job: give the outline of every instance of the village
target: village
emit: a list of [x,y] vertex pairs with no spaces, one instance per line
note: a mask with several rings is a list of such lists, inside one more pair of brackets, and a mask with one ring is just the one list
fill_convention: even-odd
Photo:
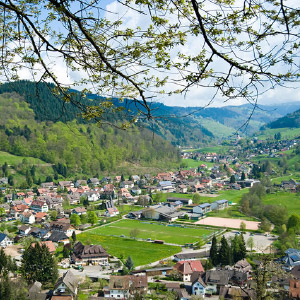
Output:
[[[34,189],[28,190],[11,189],[8,185],[7,178],[0,179],[4,203],[0,204],[1,214],[1,224],[0,245],[6,253],[16,260],[17,264],[21,265],[24,248],[38,243],[46,246],[51,254],[57,257],[60,277],[53,289],[43,290],[41,283],[36,282],[28,289],[29,299],[75,300],[83,292],[80,286],[89,278],[94,282],[105,280],[105,284],[87,299],[129,299],[137,296],[144,297],[159,293],[166,294],[166,299],[191,299],[194,295],[203,298],[228,299],[235,298],[238,294],[239,299],[256,299],[256,285],[253,267],[245,258],[245,254],[237,261],[228,265],[219,264],[215,267],[207,263],[211,260],[212,237],[224,237],[230,242],[241,235],[243,247],[250,253],[262,254],[273,253],[272,243],[277,240],[277,236],[264,231],[259,220],[243,218],[222,218],[222,213],[234,208],[237,204],[235,200],[256,185],[260,184],[260,180],[252,177],[255,164],[249,161],[241,162],[237,157],[208,153],[204,156],[192,158],[211,163],[200,163],[198,168],[181,169],[177,172],[167,172],[155,174],[132,175],[125,179],[124,175],[109,177],[45,182]],[[290,296],[295,297],[300,294],[297,283],[300,279],[300,251],[295,249],[288,249],[283,257],[277,259],[276,268],[284,271],[280,279],[269,278],[268,283],[269,287],[287,291]],[[134,247],[123,255],[116,255],[116,251],[109,251],[112,247],[95,242],[99,236],[108,236],[115,239],[121,249],[123,241],[129,240],[138,244],[137,248],[157,247],[153,251],[167,247],[169,252],[140,262],[135,268]],[[281,190],[294,194],[298,189],[298,182],[292,179],[281,182],[278,186]],[[186,153],[182,153],[183,160],[192,157]],[[88,295],[94,289],[90,288]],[[257,261],[258,266],[263,262]]]

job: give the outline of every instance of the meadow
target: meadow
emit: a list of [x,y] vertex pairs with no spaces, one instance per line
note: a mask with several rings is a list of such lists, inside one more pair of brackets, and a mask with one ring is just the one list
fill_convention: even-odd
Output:
[[214,230],[202,228],[203,227],[187,227],[189,228],[182,227],[166,226],[169,224],[154,222],[147,221],[129,220],[121,220],[121,221],[95,228],[87,232],[94,235],[101,235],[110,236],[115,235],[119,236],[124,235],[125,237],[129,237],[132,230],[136,228],[138,231],[137,238],[146,239],[150,238],[153,240],[163,240],[167,243],[182,245],[189,243],[193,243],[197,242],[200,238],[204,239],[215,232]]
[[268,128],[268,129],[258,132],[257,138],[261,140],[264,140],[270,138],[274,138],[274,135],[279,132],[281,133],[281,138],[284,139],[292,139],[300,135],[300,128],[278,128],[272,129]]
[[109,254],[117,257],[126,260],[129,255],[132,258],[135,266],[145,265],[150,263],[173,255],[181,251],[181,247],[161,244],[156,244],[148,242],[144,242],[126,238],[107,236],[100,235],[93,230],[78,234],[76,239],[85,244],[99,244],[103,246]]
[[[225,199],[234,203],[239,203],[242,197],[242,195],[248,192],[248,189],[243,189],[239,190],[221,190],[215,193],[210,195],[200,194],[200,199],[199,203],[203,203],[208,202],[210,203],[219,200]],[[193,193],[188,193],[184,194],[178,193],[160,193],[159,196],[159,202],[164,202],[168,200],[166,199],[172,197],[179,198],[192,199],[193,195]]]
[[31,164],[45,164],[47,163],[37,158],[30,157],[20,156],[13,155],[7,152],[1,151],[0,152],[0,163],[2,166],[5,162],[9,165],[14,165],[19,164],[25,161],[26,159],[26,163]]
[[263,203],[267,205],[271,205],[274,204],[283,206],[287,207],[288,215],[295,214],[300,214],[300,198],[299,194],[287,192],[279,192],[272,194],[267,194],[263,199]]

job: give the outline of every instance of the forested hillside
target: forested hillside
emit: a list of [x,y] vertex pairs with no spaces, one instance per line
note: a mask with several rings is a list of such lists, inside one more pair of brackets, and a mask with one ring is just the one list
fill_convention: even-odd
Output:
[[[81,116],[81,111],[75,106],[70,103],[64,103],[59,97],[52,95],[51,88],[55,87],[52,84],[38,83],[27,81],[17,81],[0,85],[0,94],[15,92],[24,97],[25,101],[29,103],[35,114],[35,119],[41,121],[64,122],[71,121],[75,119],[80,123],[87,123]],[[162,105],[158,103],[153,104],[155,119],[155,121],[149,121],[140,119],[137,125],[141,128],[147,128],[170,142],[174,145],[189,146],[199,146],[210,142],[213,134],[192,118],[180,118],[180,114],[173,114],[173,110],[169,111],[164,117],[165,112]],[[112,99],[115,105],[125,107],[122,112],[104,114],[104,120],[111,122],[122,121],[128,119],[128,115],[133,115],[137,113],[137,108],[130,99],[120,103],[117,99]],[[97,105],[105,98],[94,95],[89,95],[85,98],[81,98],[79,92],[74,90],[73,95],[74,101],[78,101],[87,105]]]
[[298,110],[285,116],[267,125],[268,128],[299,128],[300,126],[300,110]]
[[95,174],[109,170],[111,171],[118,170],[119,166],[131,164],[137,164],[145,166],[158,166],[162,167],[168,164],[173,164],[179,161],[179,151],[168,142],[157,136],[153,136],[153,133],[146,129],[136,127],[126,131],[107,126],[100,128],[95,124],[85,124],[74,120],[63,123],[50,121],[38,122],[34,119],[39,118],[24,100],[17,94],[6,93],[0,96],[0,150],[22,156],[29,156],[39,158],[46,162],[55,164],[60,171],[65,176],[76,173],[91,174]]

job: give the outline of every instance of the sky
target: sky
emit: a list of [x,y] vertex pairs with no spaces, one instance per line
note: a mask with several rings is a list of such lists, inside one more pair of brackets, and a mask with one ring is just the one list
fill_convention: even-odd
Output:
[[[194,106],[198,107],[207,105],[213,97],[214,93],[214,90],[204,87],[192,87],[185,95],[180,94],[169,96],[165,95],[161,95],[155,99],[155,101],[164,103],[165,105],[174,106]],[[102,10],[104,15],[107,19],[115,20],[119,18],[123,20],[124,27],[134,28],[138,26],[146,26],[148,21],[144,16],[138,13],[133,10],[127,9],[117,1],[106,0],[101,2],[101,5],[105,6],[106,11]],[[300,102],[300,82],[287,84],[283,87],[277,87],[268,90],[263,94],[259,96],[258,101],[259,104],[270,105],[288,102]],[[55,55],[53,55],[46,58],[49,64],[52,64],[55,69],[59,80],[67,84],[70,84],[82,76],[85,76],[83,72],[79,71],[75,72],[71,71],[64,66],[63,60]],[[240,105],[248,102],[243,99],[233,99],[229,101],[218,95],[214,99],[210,106],[211,107],[217,106],[215,107],[230,105]],[[182,51],[186,53],[196,53],[201,49],[200,45],[200,41],[195,40],[195,38],[190,38],[185,46],[180,49]],[[24,69],[20,74],[20,77],[26,79],[32,76],[30,72]],[[166,89],[168,90],[174,89],[174,85],[167,85]],[[178,50],[179,49],[174,49],[173,53],[171,53],[171,56],[175,56]],[[215,67],[222,69],[223,66],[217,62]],[[300,60],[296,62],[300,67]],[[260,87],[264,90],[264,85]],[[80,87],[75,87],[76,89],[80,89]],[[295,0],[287,0],[291,2]]]
[[[214,90],[204,87],[192,87],[187,94],[181,95],[163,96],[158,101],[171,106],[206,106],[212,98],[214,94]],[[284,86],[278,86],[274,88],[267,89],[263,94],[258,97],[258,104],[271,105],[279,103],[294,102],[300,102],[300,82],[288,83]],[[104,15],[109,19],[121,18],[124,23],[124,27],[128,27],[133,28],[138,26],[143,27],[147,21],[142,15],[131,10],[127,10],[117,1],[107,1],[107,7],[106,5],[107,13]],[[247,103],[247,101],[243,99],[233,99],[228,101],[220,96],[216,96],[214,101],[209,105],[219,107],[229,105],[239,105]],[[197,41],[193,38],[188,40],[186,45],[184,46],[187,53],[196,53],[199,49],[200,41]],[[299,7],[299,2],[292,0],[287,0],[284,2],[292,7]],[[296,62],[299,71],[300,65],[300,58]],[[264,90],[263,83],[260,90]],[[219,64],[217,67],[222,68]]]

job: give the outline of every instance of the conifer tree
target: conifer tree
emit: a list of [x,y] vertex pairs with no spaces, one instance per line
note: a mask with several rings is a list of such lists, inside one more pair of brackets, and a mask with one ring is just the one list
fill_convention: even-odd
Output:
[[73,231],[72,234],[72,239],[74,243],[75,243],[77,239],[75,231]]
[[125,265],[128,269],[129,271],[133,269],[134,265],[133,261],[131,257],[132,256],[128,256],[127,261],[126,259]]
[[37,242],[34,246],[30,245],[24,252],[22,258],[22,264],[20,270],[22,275],[27,282],[30,283],[37,281],[41,282],[43,284],[50,283],[54,284],[58,277],[57,265],[54,257],[50,253],[48,247],[45,245],[40,246]]
[[226,236],[222,236],[221,243],[218,255],[218,259],[220,264],[223,265],[230,265],[232,261],[232,255],[231,250],[225,237]]
[[239,259],[238,260],[244,259],[246,257],[246,253],[247,253],[246,247],[244,239],[243,234],[240,234],[238,238],[239,245],[240,251],[238,257]]
[[213,236],[212,241],[211,250],[210,248],[210,253],[209,257],[213,265],[214,266],[215,266],[219,263],[218,258],[218,253],[217,240],[215,236]]

